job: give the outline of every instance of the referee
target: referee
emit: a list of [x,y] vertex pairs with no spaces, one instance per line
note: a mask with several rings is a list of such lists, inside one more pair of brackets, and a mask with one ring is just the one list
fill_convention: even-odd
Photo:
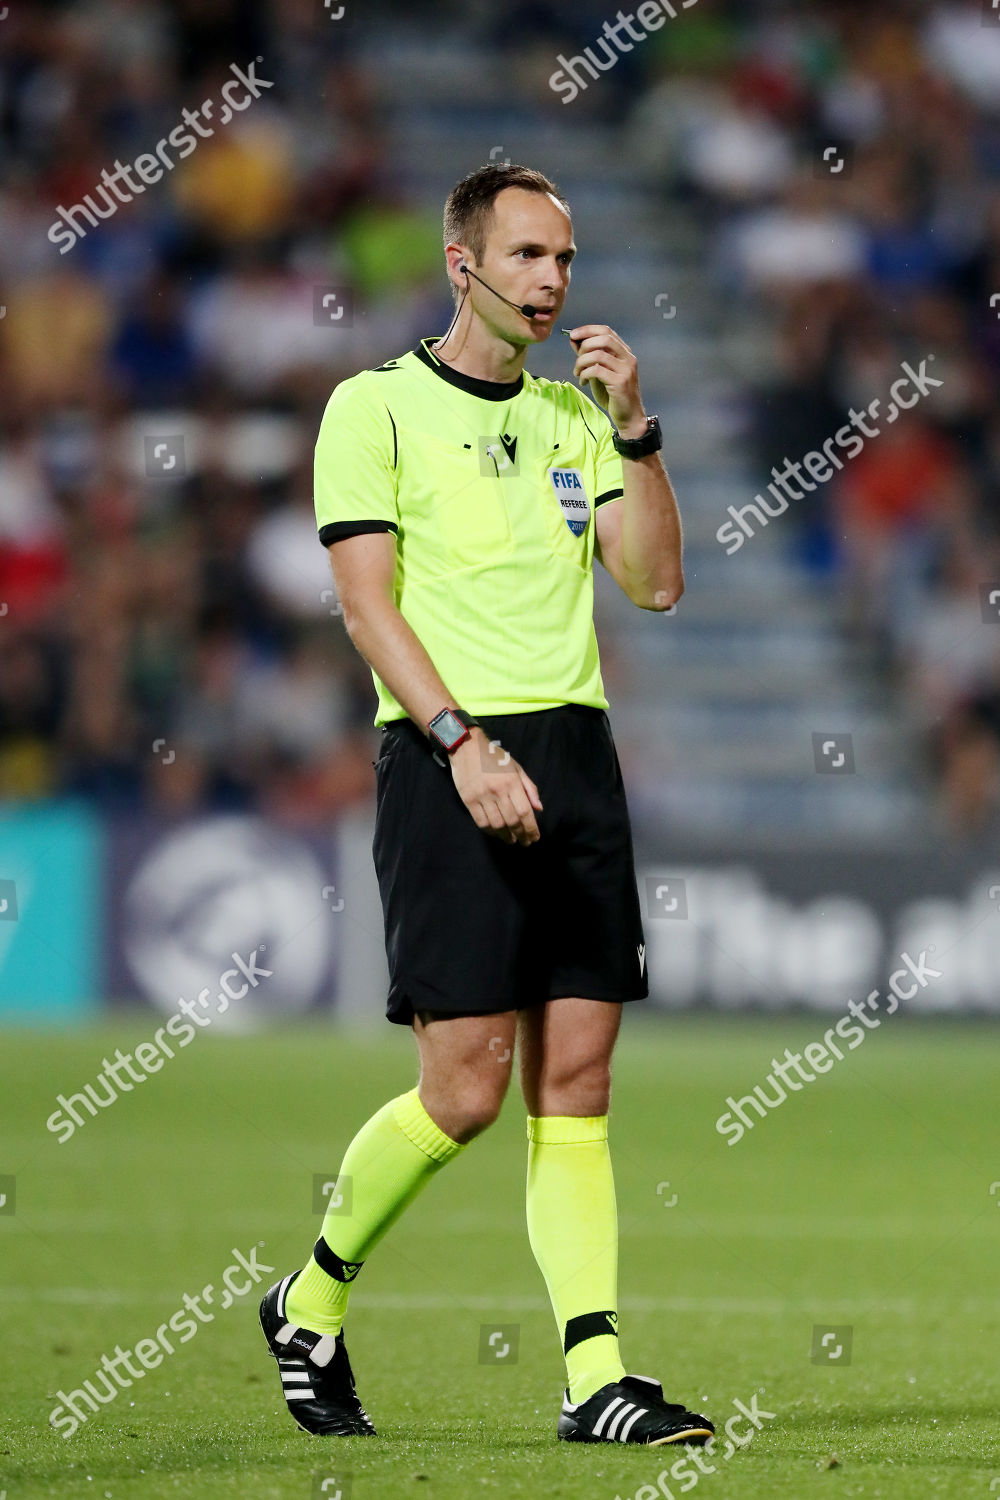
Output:
[[260,1305],[262,1326],[293,1418],[310,1434],[349,1435],[376,1431],[357,1395],[342,1331],[349,1290],[367,1256],[428,1180],[497,1118],[509,1083],[516,1042],[527,1117],[527,1224],[531,1246],[549,1291],[568,1371],[557,1437],[581,1442],[705,1443],[715,1431],[707,1419],[665,1399],[659,1380],[627,1373],[619,1355],[617,1299],[618,1225],[608,1134],[611,1058],[624,1003],[649,994],[627,802],[608,717],[593,619],[594,556],[640,609],[667,610],[683,592],[681,525],[672,488],[660,460],[660,423],[643,411],[635,357],[610,326],[585,322],[569,330],[578,382],[588,382],[599,406],[575,386],[526,374],[525,355],[558,327],[576,252],[568,203],[546,176],[523,166],[488,165],[456,184],[444,207],[444,249],[457,309],[447,334],[338,384],[325,410],[315,451],[315,509],[351,640],[372,669],[382,741],[375,769],[377,805],[373,851],[385,920],[389,1021],[413,1027],[420,1056],[419,1084],[383,1106],[349,1143],[323,1227],[306,1267],[272,1286]]

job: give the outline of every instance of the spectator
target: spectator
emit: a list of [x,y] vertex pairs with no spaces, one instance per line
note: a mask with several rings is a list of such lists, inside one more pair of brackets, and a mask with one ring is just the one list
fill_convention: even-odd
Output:
[[935,558],[967,520],[963,472],[952,446],[915,412],[901,412],[893,424],[883,426],[876,441],[869,441],[835,481],[836,524],[845,536],[844,552],[853,618],[857,625],[872,632],[890,662],[895,659],[899,638],[920,605]]

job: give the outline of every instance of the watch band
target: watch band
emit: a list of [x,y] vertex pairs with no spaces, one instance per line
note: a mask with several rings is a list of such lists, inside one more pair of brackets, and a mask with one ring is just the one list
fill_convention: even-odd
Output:
[[620,455],[632,459],[641,458],[662,448],[662,433],[658,415],[647,416],[647,430],[641,437],[630,439],[622,438],[616,429],[613,435],[613,446]]

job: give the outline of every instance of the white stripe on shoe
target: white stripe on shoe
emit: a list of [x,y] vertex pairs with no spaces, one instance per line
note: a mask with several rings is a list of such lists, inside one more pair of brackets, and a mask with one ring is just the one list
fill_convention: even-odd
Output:
[[627,1442],[630,1429],[637,1419],[648,1412],[648,1408],[637,1408],[623,1425],[618,1433],[618,1441],[623,1442]]
[[286,1401],[290,1402],[294,1400],[305,1399],[315,1399],[315,1394],[311,1388],[303,1389],[287,1390],[284,1392]]
[[282,1319],[285,1315],[284,1311],[285,1295],[295,1273],[291,1273],[283,1279],[279,1287],[277,1298],[277,1316]]
[[606,1439],[610,1441],[615,1439],[617,1429],[623,1419],[636,1408],[634,1403],[628,1402],[623,1405],[615,1414],[611,1420],[604,1435]]
[[623,1398],[619,1396],[614,1398],[605,1409],[595,1424],[593,1431],[594,1435],[598,1437],[602,1436],[602,1430],[605,1422],[614,1411],[623,1404]]

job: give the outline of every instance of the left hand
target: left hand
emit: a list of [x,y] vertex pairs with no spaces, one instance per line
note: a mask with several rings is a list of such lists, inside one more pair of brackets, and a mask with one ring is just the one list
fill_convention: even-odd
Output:
[[639,388],[637,360],[624,340],[607,325],[578,325],[569,332],[577,355],[573,375],[582,382],[590,381],[593,398],[607,410],[612,422],[623,437],[641,436],[647,426]]

